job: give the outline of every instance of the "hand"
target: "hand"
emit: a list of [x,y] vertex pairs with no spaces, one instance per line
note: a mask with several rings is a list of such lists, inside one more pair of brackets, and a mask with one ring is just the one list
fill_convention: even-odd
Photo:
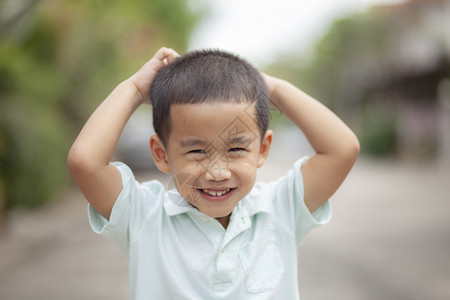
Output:
[[276,93],[276,87],[280,80],[280,79],[268,75],[264,73],[261,73],[262,76],[265,82],[268,89],[270,100],[270,104],[274,107],[281,111],[279,106],[277,106],[276,101],[277,100]]
[[151,85],[155,77],[159,70],[173,61],[180,55],[175,51],[173,49],[162,47],[155,54],[150,60],[146,63],[133,75],[129,79],[134,85],[138,93],[140,94],[142,103],[149,101],[150,95],[149,97]]

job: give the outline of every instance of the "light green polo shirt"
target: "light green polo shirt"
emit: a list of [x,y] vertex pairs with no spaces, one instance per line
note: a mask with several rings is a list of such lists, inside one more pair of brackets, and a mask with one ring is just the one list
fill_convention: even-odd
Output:
[[114,163],[121,173],[123,188],[113,208],[109,222],[89,206],[90,224],[95,232],[108,236],[116,242],[129,261],[131,299],[243,299],[247,300],[256,299],[299,299],[297,269],[297,246],[305,235],[312,228],[328,222],[331,216],[331,208],[328,201],[311,215],[303,202],[303,183],[301,173],[301,167],[307,157],[296,162],[287,175],[273,183],[256,183],[251,192],[237,204],[232,213],[228,228],[225,230],[218,221],[203,214],[181,197],[176,190],[165,191],[164,186],[158,181],[138,183],[129,168],[121,163]]

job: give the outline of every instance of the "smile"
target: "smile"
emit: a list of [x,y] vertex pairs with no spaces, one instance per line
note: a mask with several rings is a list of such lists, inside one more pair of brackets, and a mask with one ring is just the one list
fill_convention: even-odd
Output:
[[216,196],[219,197],[224,195],[230,192],[231,190],[231,188],[229,188],[221,191],[205,189],[200,189],[201,192],[212,196]]

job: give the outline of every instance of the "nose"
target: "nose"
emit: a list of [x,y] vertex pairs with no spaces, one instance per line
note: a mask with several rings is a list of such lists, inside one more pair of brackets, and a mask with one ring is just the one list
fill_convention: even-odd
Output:
[[205,178],[206,180],[215,181],[221,181],[226,180],[231,178],[231,172],[228,167],[228,162],[219,159],[214,161],[209,164],[205,171]]

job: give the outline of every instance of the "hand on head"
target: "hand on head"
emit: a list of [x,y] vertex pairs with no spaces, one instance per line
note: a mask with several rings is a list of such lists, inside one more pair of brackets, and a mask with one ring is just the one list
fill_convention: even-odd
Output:
[[133,75],[129,79],[134,85],[142,97],[142,103],[149,102],[151,85],[155,77],[159,70],[173,61],[180,55],[175,51],[173,49],[162,47],[155,54],[150,60],[146,63]]

